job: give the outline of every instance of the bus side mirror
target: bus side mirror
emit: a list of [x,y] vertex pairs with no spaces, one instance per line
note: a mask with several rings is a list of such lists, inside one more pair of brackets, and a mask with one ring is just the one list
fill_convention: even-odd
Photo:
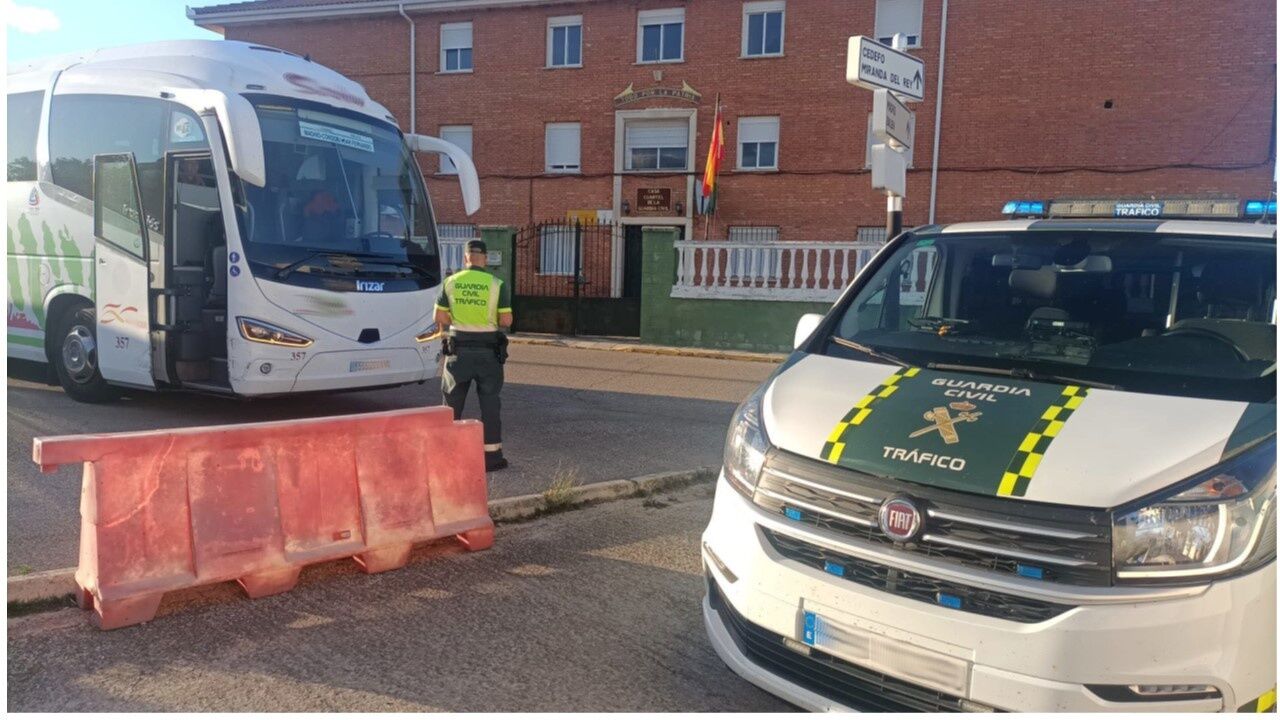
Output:
[[457,171],[465,211],[468,216],[472,215],[479,209],[481,204],[478,174],[474,163],[470,157],[461,147],[438,138],[424,135],[407,134],[406,141],[411,150],[416,152],[433,153],[447,156]]
[[799,320],[796,327],[794,336],[793,347],[798,349],[813,333],[823,320],[823,315],[814,313],[809,313],[802,316]]

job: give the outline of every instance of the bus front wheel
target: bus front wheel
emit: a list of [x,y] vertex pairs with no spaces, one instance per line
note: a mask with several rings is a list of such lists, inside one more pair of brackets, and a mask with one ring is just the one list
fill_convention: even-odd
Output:
[[86,303],[80,303],[66,309],[60,316],[54,330],[55,344],[51,349],[51,359],[62,387],[71,398],[80,402],[97,403],[111,401],[119,396],[118,389],[108,384],[101,374],[98,364],[95,313],[94,308]]

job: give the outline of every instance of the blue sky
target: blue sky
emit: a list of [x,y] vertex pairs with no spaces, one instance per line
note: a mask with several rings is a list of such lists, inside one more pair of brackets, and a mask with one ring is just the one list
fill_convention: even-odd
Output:
[[89,49],[159,40],[201,38],[218,39],[218,35],[197,27],[185,16],[186,5],[199,6],[221,4],[220,0],[0,0],[0,12],[5,18],[7,41],[7,59],[12,62]]

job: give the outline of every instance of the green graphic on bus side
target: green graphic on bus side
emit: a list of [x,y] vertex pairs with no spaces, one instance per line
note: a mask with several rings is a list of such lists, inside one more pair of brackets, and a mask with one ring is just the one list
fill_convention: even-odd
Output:
[[[37,239],[29,217],[24,214],[18,216],[16,232],[11,228],[6,227],[7,245],[11,258],[8,264],[9,301],[14,308],[40,329],[45,329],[46,317],[44,302],[44,288],[68,284],[80,287],[91,286],[92,280],[83,264],[85,258],[67,226],[55,232],[46,221],[41,223],[41,243]],[[46,268],[49,275],[47,284],[41,282],[42,267]],[[14,254],[25,256],[21,260],[13,258]]]

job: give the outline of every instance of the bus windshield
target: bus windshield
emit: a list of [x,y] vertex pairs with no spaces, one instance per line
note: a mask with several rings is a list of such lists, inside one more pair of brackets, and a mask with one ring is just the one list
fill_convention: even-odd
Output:
[[1276,280],[1274,240],[1130,232],[1042,230],[998,233],[906,235],[858,292],[845,300],[818,352],[841,357],[1150,393],[1274,403],[1276,354]]
[[430,206],[414,158],[396,127],[372,118],[315,103],[267,96],[248,96],[257,110],[264,144],[266,187],[240,182],[236,193],[237,214],[249,266],[256,276],[269,280],[334,289],[355,289],[353,278],[377,278],[385,292],[431,288],[440,282],[440,262]]

